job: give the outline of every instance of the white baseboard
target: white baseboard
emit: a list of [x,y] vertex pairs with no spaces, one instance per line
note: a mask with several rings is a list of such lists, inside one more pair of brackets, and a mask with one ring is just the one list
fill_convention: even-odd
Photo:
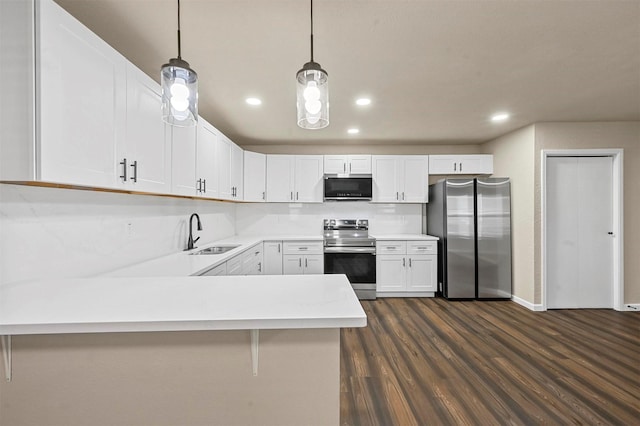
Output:
[[543,305],[541,304],[534,304],[530,302],[518,297],[514,295],[512,295],[511,300],[528,309],[534,311],[544,311]]

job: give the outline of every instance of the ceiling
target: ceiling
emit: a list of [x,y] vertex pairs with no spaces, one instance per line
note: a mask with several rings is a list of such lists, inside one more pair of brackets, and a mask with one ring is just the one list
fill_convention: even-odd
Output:
[[[330,127],[320,130],[301,130],[296,125],[296,73],[309,58],[309,1],[295,0],[181,0],[182,56],[199,75],[199,109],[202,116],[240,145],[283,144],[478,144],[529,124],[542,121],[615,121],[640,120],[640,1],[482,0],[315,0],[314,5],[314,58],[330,75]],[[177,54],[177,0],[55,0],[150,76],[159,81],[159,67]],[[492,123],[488,117],[502,111],[512,114],[506,122]],[[369,107],[356,107],[355,98],[368,95],[373,101]],[[250,95],[262,99],[261,107],[251,107],[244,102]],[[347,135],[349,127],[360,128],[360,135]]]

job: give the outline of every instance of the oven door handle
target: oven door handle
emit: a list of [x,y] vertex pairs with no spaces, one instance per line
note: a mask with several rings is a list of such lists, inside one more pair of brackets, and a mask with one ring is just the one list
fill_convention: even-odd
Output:
[[375,251],[376,251],[375,247],[324,247],[324,253],[356,253],[371,254],[375,255]]

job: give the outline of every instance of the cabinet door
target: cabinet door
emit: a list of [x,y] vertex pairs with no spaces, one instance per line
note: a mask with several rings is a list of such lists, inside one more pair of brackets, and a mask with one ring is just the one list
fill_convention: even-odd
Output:
[[401,169],[401,180],[403,185],[401,201],[409,203],[424,203],[428,202],[428,178],[429,172],[427,156],[411,155],[413,156],[405,156],[402,161],[403,166]]
[[324,255],[306,255],[303,260],[304,264],[304,275],[313,274],[324,274]]
[[196,195],[196,126],[188,127],[167,126],[167,131],[171,133],[172,155],[172,193],[180,195],[192,196]]
[[39,7],[40,29],[36,43],[39,69],[36,75],[38,90],[39,139],[40,151],[37,157],[39,173],[36,178],[44,181],[100,187],[118,188],[118,170],[117,145],[124,136],[126,115],[126,59],[51,0],[36,3]]
[[346,156],[340,155],[324,155],[324,173],[329,174],[341,174],[348,173],[347,167],[347,161]]
[[437,268],[437,256],[427,255],[414,255],[408,257],[407,282],[407,291],[424,292],[436,292]]
[[169,130],[163,121],[160,113],[161,107],[161,88],[155,81],[131,64],[127,64],[126,138],[119,144],[118,157],[120,161],[127,160],[127,180],[119,179],[122,185],[131,189],[148,192],[171,193],[171,139],[169,135],[165,135],[165,129]]
[[391,292],[404,291],[406,287],[406,260],[405,255],[377,255],[376,264],[376,287],[378,292]]
[[211,269],[203,274],[200,275],[202,276],[222,276],[227,275],[227,265],[228,264],[224,263],[222,264],[217,266]]
[[429,170],[430,174],[454,174],[459,173],[459,165],[458,156],[436,155],[429,155]]
[[469,156],[463,156],[459,162],[459,172],[463,174],[493,174],[493,155],[471,155]]
[[263,154],[246,151],[244,151],[244,200],[254,202],[265,202],[266,182],[266,156]]
[[266,184],[266,202],[293,202],[293,184],[295,165],[294,156],[286,155],[267,155]]
[[283,255],[283,275],[299,275],[304,273],[304,256],[296,255]]
[[231,161],[230,180],[232,191],[232,198],[235,200],[244,200],[243,190],[244,192],[243,179],[244,150],[232,142],[231,145]]
[[296,202],[319,203],[323,203],[323,156],[307,155],[295,157],[295,192],[294,197]]
[[198,121],[197,130],[196,167],[196,188],[198,195],[210,198],[216,198],[219,196],[218,191],[218,173],[216,157],[216,150],[218,134],[215,128],[210,124],[200,117]]
[[398,168],[399,166],[397,156],[372,156],[373,197],[372,202],[381,202],[394,203],[400,200],[399,178],[400,174]]
[[232,188],[231,178],[232,156],[232,142],[223,135],[219,135],[218,140],[216,153],[218,174],[218,184],[219,198],[226,199],[233,199],[233,194],[234,192]]
[[282,241],[264,241],[264,266],[263,270],[265,275],[282,275],[283,271]]
[[372,155],[349,155],[348,158],[348,172],[352,174],[372,174],[372,167],[371,163]]
[[242,255],[238,255],[233,258],[227,261],[227,275],[242,275],[243,273],[243,257]]

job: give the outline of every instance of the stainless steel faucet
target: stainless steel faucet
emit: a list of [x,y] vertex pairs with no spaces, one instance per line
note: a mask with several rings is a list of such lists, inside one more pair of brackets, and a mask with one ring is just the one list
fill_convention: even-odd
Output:
[[193,218],[195,217],[197,220],[197,230],[200,231],[203,229],[201,223],[200,219],[197,213],[193,213],[190,218],[189,221],[189,236],[187,244],[187,248],[184,250],[191,250],[195,248],[194,243],[198,241],[200,237],[197,237],[194,241],[193,237],[193,234],[192,230],[193,226]]

